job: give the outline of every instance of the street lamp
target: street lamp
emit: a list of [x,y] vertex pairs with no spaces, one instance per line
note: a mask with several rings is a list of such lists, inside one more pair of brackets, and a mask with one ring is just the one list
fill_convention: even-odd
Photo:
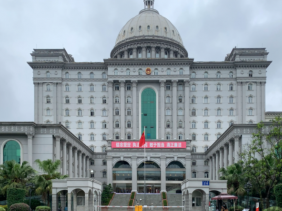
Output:
[[26,187],[30,188],[29,189],[29,197],[30,195],[29,202],[29,207],[31,207],[31,193],[34,188],[35,190],[35,185],[32,183],[26,183]]
[[249,191],[251,190],[252,186],[253,185],[249,182],[247,182],[244,187],[247,192],[248,198],[247,206],[249,206]]

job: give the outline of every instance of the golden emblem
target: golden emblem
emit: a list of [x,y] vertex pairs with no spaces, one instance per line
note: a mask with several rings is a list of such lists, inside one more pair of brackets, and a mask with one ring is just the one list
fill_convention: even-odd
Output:
[[146,74],[149,75],[150,75],[152,71],[151,68],[147,67],[149,68],[146,68]]

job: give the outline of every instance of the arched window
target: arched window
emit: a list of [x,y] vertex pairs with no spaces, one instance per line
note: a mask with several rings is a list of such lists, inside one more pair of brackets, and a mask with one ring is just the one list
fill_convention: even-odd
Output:
[[233,100],[234,100],[233,96],[230,96],[229,99],[229,103],[232,104],[233,104]]
[[209,172],[205,172],[204,174],[204,178],[209,178]]
[[251,107],[249,110],[249,114],[250,116],[253,115],[253,109]]
[[251,103],[253,103],[253,97],[251,96],[248,97],[248,102]]
[[46,111],[46,115],[49,116],[51,115],[51,110],[48,108]]
[[196,91],[196,85],[194,84],[192,84],[191,89],[191,91]]
[[102,123],[102,128],[105,129],[107,128],[107,124],[104,120]]
[[230,84],[229,87],[229,91],[233,91],[233,84]]
[[128,121],[127,124],[127,128],[131,128],[132,127],[131,122],[132,121]]
[[193,146],[192,148],[192,152],[196,152],[197,150],[196,146]]
[[196,122],[194,120],[192,123],[192,129],[195,129],[196,127]]
[[196,116],[196,109],[192,109],[192,116]]
[[78,91],[81,92],[82,90],[82,85],[80,83],[78,86]]
[[107,138],[106,134],[104,134],[106,133],[102,134],[102,140],[106,140]]
[[221,84],[217,84],[217,89],[215,90],[220,91],[221,91]]
[[94,129],[94,122],[92,120],[90,123],[90,128],[93,129]]
[[249,72],[249,77],[253,77],[253,71],[251,69]]
[[195,104],[196,102],[196,97],[194,95],[192,98],[192,104]]
[[208,72],[205,72],[204,74],[204,78],[208,78]]
[[217,128],[220,129],[221,127],[221,122],[219,120],[217,123]]
[[184,72],[183,69],[180,69],[179,71],[179,75],[183,75]]
[[117,95],[115,98],[115,103],[119,103],[119,97]]
[[207,134],[204,135],[204,140],[207,141],[209,140],[209,135]]
[[131,140],[131,134],[129,132],[127,135],[127,139],[130,140]]
[[51,75],[49,71],[47,72],[46,73],[46,77],[50,78]]
[[82,110],[80,109],[78,109],[78,116],[82,116]]
[[46,86],[46,90],[48,91],[52,91],[51,90],[50,84],[47,84]]
[[209,164],[209,160],[205,160],[204,163],[205,166],[208,166]]
[[90,116],[94,116],[94,109],[91,109],[90,112]]
[[196,78],[196,73],[194,72],[191,73],[191,78]]
[[178,115],[183,115],[183,109],[179,108],[181,109],[178,109]]
[[94,104],[94,97],[91,96],[90,99],[90,103],[93,104]]
[[166,110],[166,115],[171,115],[171,111],[168,107]]
[[119,115],[120,113],[119,114],[119,109],[117,107],[115,110],[115,115]]
[[118,70],[116,68],[114,71],[114,75],[118,75]]
[[192,136],[192,141],[196,141],[196,134],[193,133]]
[[220,138],[221,134],[219,132],[217,135],[217,139]]
[[46,103],[49,104],[51,103],[51,99],[50,96],[47,96],[46,99]]
[[221,109],[219,107],[217,110],[217,116],[221,116]]
[[216,78],[221,78],[221,73],[218,71],[216,74]]
[[181,103],[183,102],[183,100],[182,96],[179,96],[178,98],[178,102]]
[[119,128],[119,121],[116,121],[115,124],[115,128]]
[[149,48],[147,48],[147,58],[151,58],[151,49]]
[[78,135],[78,139],[82,141],[82,134],[79,133]]
[[219,95],[217,98],[217,103],[220,104],[221,102],[221,97]]
[[105,104],[107,103],[107,101],[106,97],[102,97],[102,103]]
[[[90,146],[90,148],[94,153],[94,146]],[[90,140],[92,135],[94,136],[95,135],[91,134],[90,136]]]
[[127,98],[127,103],[132,103],[131,97],[129,95]]
[[106,85],[102,85],[102,91],[105,92],[107,91],[107,86]]
[[78,100],[78,104],[82,104],[82,99],[79,95]]
[[170,128],[170,123],[169,119],[166,123],[166,127],[169,128]]
[[183,135],[180,133],[178,136],[179,141],[180,140],[183,140]]
[[81,71],[80,73],[79,71],[77,75],[78,79],[81,79],[82,77]]
[[66,96],[65,99],[65,103],[68,104],[70,103],[70,100],[68,96]]
[[92,83],[90,86],[90,91],[93,92],[94,90],[94,85]]
[[119,134],[120,133],[116,133],[115,135],[115,139],[118,140],[120,139]]
[[193,171],[192,174],[192,178],[197,178],[197,173]]
[[158,75],[158,70],[156,68],[154,71],[154,75]]
[[207,129],[209,128],[209,124],[208,121],[205,121],[204,124],[204,128]]
[[208,149],[208,146],[205,146],[204,149],[205,153]]
[[65,123],[65,126],[68,130],[70,128],[70,124],[67,120]]
[[130,70],[128,68],[126,71],[126,75],[130,75]]
[[22,162],[21,157],[21,149],[20,144],[16,141],[11,140],[7,142],[6,143],[3,148],[3,163],[5,163],[7,161],[12,161],[12,160],[16,161],[16,163],[20,164]]
[[131,116],[131,109],[129,107],[127,110],[127,115],[130,116]]
[[102,78],[105,79],[107,78],[107,75],[104,71],[102,74]]
[[204,112],[204,116],[208,116],[208,109],[205,109]]
[[251,120],[247,123],[252,124],[253,124],[253,121]]
[[78,123],[78,128],[81,129],[82,129],[82,122],[80,120]]
[[168,95],[166,98],[166,103],[170,103],[171,101],[171,99]]
[[205,96],[204,99],[204,103],[208,103],[208,96]]
[[233,78],[233,72],[229,72],[229,78]]
[[150,30],[150,25],[148,25],[147,28],[147,30]]
[[231,108],[229,111],[229,116],[233,116],[234,114],[234,110]]
[[106,117],[107,115],[107,111],[108,110],[104,109],[102,111],[102,116]]
[[70,90],[69,85],[67,83],[65,86],[65,91],[69,92]]
[[65,112],[65,116],[70,116],[70,114],[69,109],[66,109]]
[[248,85],[248,90],[251,91],[252,89],[252,84],[250,82]]
[[171,75],[171,70],[169,68],[167,71],[167,75]]
[[48,120],[47,119],[46,124],[50,124],[52,123]]
[[90,78],[93,79],[94,77],[94,73],[92,71],[90,74]]
[[139,29],[140,30],[142,30],[142,26],[140,24]]
[[229,126],[232,126],[234,123],[235,122],[231,121],[229,122]]
[[65,74],[65,78],[69,78],[69,73],[67,71]]
[[170,133],[167,133],[166,135],[166,139],[169,140],[171,139]]
[[204,91],[208,91],[208,84],[205,84],[204,87]]
[[165,32],[166,34],[167,32],[167,27],[164,28]]
[[178,128],[183,128],[183,122],[180,120],[178,123]]

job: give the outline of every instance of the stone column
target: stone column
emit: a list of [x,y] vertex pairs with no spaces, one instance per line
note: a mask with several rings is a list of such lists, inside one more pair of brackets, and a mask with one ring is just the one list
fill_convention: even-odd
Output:
[[173,51],[174,50],[170,49],[170,58],[173,58]]
[[177,105],[177,80],[173,80],[172,83],[173,81],[173,89],[172,93],[173,97],[173,103],[172,101],[173,105],[173,139],[176,140],[177,138],[177,127],[178,123],[177,118],[178,113],[176,112],[178,112]]
[[228,163],[229,166],[233,164],[233,146],[231,141],[229,141],[229,157],[228,161],[229,159],[229,165]]
[[[61,146],[60,141],[60,137],[58,136],[54,137],[56,138],[56,160],[60,160],[61,162],[61,148],[60,150]],[[61,172],[62,174],[61,168],[61,164],[58,168],[60,174]]]
[[210,180],[214,179],[212,177],[212,171],[213,167],[212,162],[212,157],[210,157],[209,160],[209,176]]
[[161,140],[164,140],[165,138],[165,107],[164,109],[165,105],[165,80],[160,80],[160,108],[161,106],[160,111],[160,136]]
[[83,162],[83,177],[86,178],[86,156],[84,153]]
[[181,56],[179,52],[177,55],[177,58],[181,58]]
[[184,109],[185,114],[185,118],[184,122],[185,128],[185,139],[189,139],[189,132],[190,134],[189,125],[189,105],[190,107],[189,96],[190,95],[189,92],[190,92],[189,85],[189,81],[187,80],[185,80],[185,111]]
[[151,58],[156,58],[156,50],[155,46],[152,46],[151,49]]
[[43,83],[39,83],[39,95],[38,99],[39,97],[38,108],[38,122],[36,123],[41,124],[43,124],[43,104],[44,104],[46,99],[42,96],[44,96],[43,89]]
[[68,157],[69,165],[69,177],[72,178],[73,178],[73,156],[72,147],[70,144],[69,149],[69,159]]
[[189,208],[188,210],[190,211],[194,210],[192,208],[192,193],[189,193],[189,206],[188,204]]
[[261,85],[262,89],[262,92],[261,90],[262,96],[261,94],[262,98],[261,96],[262,100],[260,101],[262,101],[261,112],[262,113],[261,117],[262,121],[265,121],[265,102],[266,104],[265,97],[265,84],[267,83],[263,82],[262,83],[262,87]]
[[244,83],[242,87],[242,101],[243,105],[242,109],[243,113],[242,122],[244,125],[246,122],[246,118],[247,114],[246,107],[246,92],[248,83]]
[[59,124],[57,123],[62,122],[62,83],[58,83],[57,86],[57,98],[58,96],[57,101],[57,122],[55,123]]
[[91,211],[89,209],[89,194],[87,193],[85,193],[85,209],[83,210],[87,211]]
[[132,192],[137,192],[137,157],[133,156],[135,157],[132,157]]
[[120,83],[120,96],[121,106],[120,113],[121,117],[120,128],[121,128],[120,131],[120,136],[121,140],[124,140],[125,138],[125,99],[126,101],[125,92],[125,81],[121,80]]
[[214,181],[215,179],[216,181],[216,167],[215,154],[212,155],[213,167],[213,177],[212,175]]
[[219,169],[223,167],[223,152],[224,148],[220,148],[219,151],[220,154],[219,159]]
[[52,89],[53,87],[52,93],[53,91],[52,101],[53,111],[52,116],[53,114],[53,123],[55,124],[59,123],[57,121],[57,102],[58,104],[57,99],[58,99],[57,92],[57,83],[53,83],[52,85],[53,85]]
[[71,197],[71,193],[68,193],[68,211],[72,211],[72,207],[71,206],[72,202]]
[[166,192],[166,158],[165,156],[161,156],[161,192]]
[[79,172],[78,170],[79,174],[80,179],[82,176],[82,151],[80,151],[79,160]]
[[67,145],[66,141],[63,141],[63,175],[66,175],[67,173]]
[[224,168],[227,168],[228,164],[226,163],[228,163],[227,150],[228,152],[227,146],[225,143],[224,148]]
[[142,47],[142,58],[146,58],[146,47]]
[[33,165],[33,134],[28,134],[28,161],[30,166],[32,167]]
[[133,58],[137,58],[137,48],[135,48],[137,47],[133,48]]
[[76,147],[74,150],[74,178],[78,178],[78,152]]
[[190,156],[186,156],[185,158],[186,168],[186,179],[191,179],[192,178],[191,175],[191,160]]
[[216,161],[215,168],[215,176],[216,174],[215,179],[216,180],[218,180],[218,176],[219,164],[219,156],[217,150],[215,153],[215,163]]
[[256,85],[256,108],[257,122],[258,122],[262,121],[261,114],[262,114],[261,103],[261,87],[259,82],[257,82]]
[[239,160],[239,155],[240,151],[239,146],[239,136],[235,136],[234,139],[234,161],[236,164]]
[[117,59],[120,59],[120,53],[117,54]]
[[161,58],[165,58],[165,50],[162,46],[161,49]]
[[109,103],[108,102],[109,117],[108,115],[109,119],[109,138],[110,140],[113,139],[113,108],[114,110],[113,101],[113,81],[108,81],[108,95],[109,99],[108,101]]
[[52,210],[56,210],[54,211],[58,210],[57,199],[57,193],[53,193],[52,196]]
[[128,57],[128,52],[127,48],[124,52],[124,58],[127,59]]
[[209,193],[207,193],[204,195],[205,199],[205,211],[208,211],[209,209]]
[[237,99],[236,97],[237,108],[236,112],[238,119],[238,123],[241,124],[242,122],[242,98],[241,94],[242,94],[241,88],[242,90],[241,82],[237,82]]
[[132,83],[132,95],[133,99],[132,104],[133,102],[132,110],[133,114],[132,112],[133,122],[132,126],[133,130],[133,140],[139,139],[138,138],[139,136],[137,132],[137,115],[138,117],[137,110],[138,110],[137,107],[137,81],[133,80]]
[[87,155],[86,160],[86,173],[85,177],[87,178],[91,177],[89,175],[89,158]]
[[35,123],[40,123],[38,122],[39,120],[38,112],[39,108],[39,83],[34,83],[34,119]]
[[76,211],[77,209],[77,195],[76,191],[73,191],[73,210]]
[[112,176],[113,178],[112,167],[113,169],[112,163],[112,159],[114,159],[110,156],[107,156],[107,184],[112,184],[113,181]]

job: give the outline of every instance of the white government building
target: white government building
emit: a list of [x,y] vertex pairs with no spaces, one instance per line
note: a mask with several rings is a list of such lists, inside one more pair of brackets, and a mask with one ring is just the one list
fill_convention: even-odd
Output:
[[[221,62],[197,62],[190,58],[179,33],[174,25],[154,8],[154,0],[144,0],[144,7],[139,14],[128,21],[118,34],[115,45],[108,58],[101,62],[75,62],[74,57],[64,49],[34,49],[31,55],[33,60],[28,63],[33,70],[34,94],[34,123],[4,122],[0,124],[1,163],[10,159],[27,160],[34,166],[34,159],[58,159],[62,160],[61,172],[72,178],[84,177],[93,179],[100,184],[113,184],[114,192],[127,193],[133,191],[144,192],[144,151],[135,147],[144,129],[148,145],[146,151],[147,185],[145,189],[146,193],[157,193],[161,192],[176,193],[182,190],[185,200],[196,190],[203,193],[201,206],[207,210],[209,191],[226,192],[226,185],[219,184],[218,170],[239,160],[238,154],[250,140],[257,123],[266,120],[265,99],[266,69],[272,62],[267,60],[268,53],[265,48],[233,48]],[[192,188],[191,181],[210,181],[210,188],[202,187]],[[280,113],[269,112],[267,120]],[[17,155],[12,154],[14,147],[18,147]],[[192,204],[186,203],[186,208],[192,209]]]

